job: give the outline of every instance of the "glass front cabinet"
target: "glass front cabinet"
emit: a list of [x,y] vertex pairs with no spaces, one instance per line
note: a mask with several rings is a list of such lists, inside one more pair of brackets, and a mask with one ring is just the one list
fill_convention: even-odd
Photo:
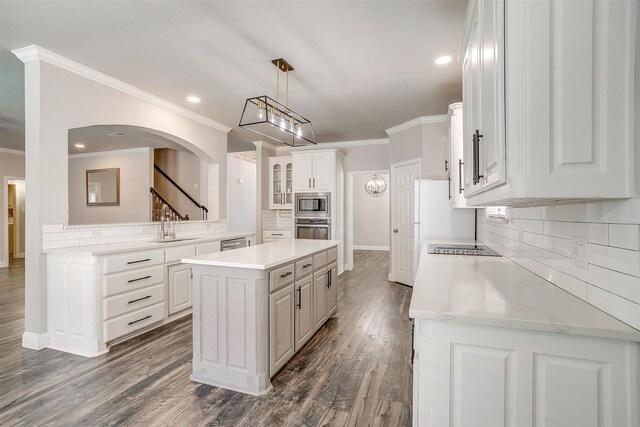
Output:
[[270,171],[270,200],[269,209],[293,209],[293,164],[292,157],[269,157]]

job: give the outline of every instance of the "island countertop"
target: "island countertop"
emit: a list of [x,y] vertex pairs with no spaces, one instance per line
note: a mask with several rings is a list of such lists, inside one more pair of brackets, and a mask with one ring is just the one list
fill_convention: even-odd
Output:
[[[529,271],[505,257],[474,256],[429,254],[427,241],[423,246],[418,268],[409,312],[410,318],[447,321],[480,325],[499,326],[634,341],[640,341],[640,331],[620,321]],[[471,242],[437,242],[442,243],[475,243]]]
[[224,252],[219,252],[188,258],[182,259],[183,263],[221,267],[226,267],[250,269],[265,270],[287,263],[323,250],[329,249],[338,245],[339,241],[327,240],[284,239],[276,242],[242,248]]

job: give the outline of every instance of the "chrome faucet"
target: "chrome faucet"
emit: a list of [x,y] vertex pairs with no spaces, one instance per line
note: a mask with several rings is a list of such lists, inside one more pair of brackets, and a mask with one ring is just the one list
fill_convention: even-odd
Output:
[[164,203],[161,210],[161,220],[160,237],[163,241],[166,237],[175,238],[175,224],[172,226],[170,218],[170,209],[168,205]]

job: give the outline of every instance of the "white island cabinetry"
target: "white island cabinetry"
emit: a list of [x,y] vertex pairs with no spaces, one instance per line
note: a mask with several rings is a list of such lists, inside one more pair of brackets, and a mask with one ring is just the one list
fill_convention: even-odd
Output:
[[[230,254],[224,252],[185,259],[182,261],[190,264],[193,272],[194,299],[193,318],[193,368],[191,380],[253,395],[263,395],[271,389],[270,380],[329,318],[327,289],[331,286],[327,266],[328,260],[335,263],[338,242],[294,239],[239,249]],[[333,286],[337,286],[337,280],[333,279]]]
[[638,426],[638,376],[640,332],[504,258],[428,254],[426,243],[418,269],[409,315],[414,319],[414,398],[414,426],[544,426],[555,427]]

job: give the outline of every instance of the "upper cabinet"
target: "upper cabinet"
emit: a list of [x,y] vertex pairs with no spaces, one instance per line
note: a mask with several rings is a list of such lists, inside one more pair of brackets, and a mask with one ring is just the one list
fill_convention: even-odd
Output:
[[270,209],[292,209],[293,205],[293,161],[291,156],[285,157],[269,157],[270,175],[270,200],[269,205]]
[[293,156],[295,165],[294,172],[293,186],[295,192],[311,192],[322,191],[324,192],[332,190],[332,178],[336,172],[335,166],[336,162],[336,157],[335,153],[329,152],[323,152],[319,153],[294,153]]
[[470,0],[460,56],[463,73],[463,107],[464,193],[470,206],[500,204],[513,205],[537,203],[554,200],[577,200],[633,197],[635,190],[634,133],[635,101],[634,70],[637,52],[636,40],[637,2],[633,0],[606,1],[590,0],[574,1],[552,0],[540,1]]
[[451,204],[454,208],[463,208],[467,207],[463,186],[464,180],[463,139],[463,118],[462,103],[456,103],[449,106],[448,117],[448,133],[447,137],[448,151],[448,161],[449,183],[450,187],[449,192],[449,196]]

